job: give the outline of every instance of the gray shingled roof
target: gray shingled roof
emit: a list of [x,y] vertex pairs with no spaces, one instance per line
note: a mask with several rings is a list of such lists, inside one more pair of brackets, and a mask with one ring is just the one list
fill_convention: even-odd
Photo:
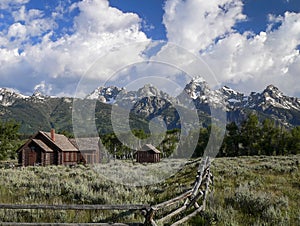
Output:
[[143,151],[149,151],[150,150],[154,152],[155,153],[156,153],[160,154],[161,152],[155,147],[151,144],[146,144],[140,149]]
[[70,142],[78,149],[80,149],[80,151],[90,151],[99,150],[99,137],[90,137],[86,138],[82,138],[70,139]]

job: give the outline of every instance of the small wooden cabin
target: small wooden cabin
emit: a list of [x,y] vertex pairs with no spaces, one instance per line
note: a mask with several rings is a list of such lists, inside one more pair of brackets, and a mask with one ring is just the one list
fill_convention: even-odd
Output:
[[41,166],[54,165],[73,165],[81,162],[83,163],[94,163],[98,160],[99,161],[97,157],[99,149],[95,150],[89,150],[90,155],[96,156],[89,162],[90,158],[86,159],[85,158],[74,143],[64,135],[55,133],[53,128],[50,133],[41,131],[34,135],[22,146],[18,150],[18,161],[19,165],[26,166],[43,165]]
[[136,161],[140,163],[155,163],[160,162],[160,158],[161,152],[156,148],[153,145],[149,144],[145,144],[141,149],[136,152]]

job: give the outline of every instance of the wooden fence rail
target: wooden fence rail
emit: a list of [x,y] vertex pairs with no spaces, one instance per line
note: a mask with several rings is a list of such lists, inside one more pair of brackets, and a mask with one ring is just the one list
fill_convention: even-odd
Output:
[[[9,226],[129,226],[128,224],[118,223],[28,223],[10,222],[0,222],[0,225]],[[130,226],[134,226],[132,223]]]
[[[143,223],[130,224],[131,225],[148,225],[153,226],[162,225],[167,222],[169,222],[176,216],[189,210],[188,214],[172,224],[174,226],[180,225],[187,221],[201,212],[205,210],[207,196],[209,192],[213,179],[210,169],[211,162],[209,157],[205,157],[202,161],[198,168],[195,182],[193,188],[176,197],[161,203],[151,206],[146,204],[128,205],[53,205],[31,204],[0,204],[0,209],[39,209],[62,210],[124,210],[129,212],[132,211],[140,211],[145,218],[145,222]],[[67,223],[34,223],[0,222],[1,225],[40,225],[44,226],[53,225],[64,225],[68,226],[79,225],[118,225],[123,226],[128,224],[114,223],[115,224],[101,223],[83,223],[79,224]],[[162,212],[160,218],[157,218],[158,212]],[[169,211],[172,206],[173,210]]]
[[[208,192],[209,192],[209,187],[212,183],[212,175],[210,171],[210,166],[211,162],[209,157],[205,157],[202,161],[198,168],[197,173],[196,179],[192,190],[190,190],[179,196],[167,201],[151,207],[147,213],[146,218],[145,225],[155,226],[162,225],[166,222],[170,222],[174,217],[185,212],[193,207],[194,207],[194,211],[190,214],[186,216],[171,225],[179,225],[187,221],[194,216],[200,212],[204,211]],[[181,202],[183,202],[180,207],[175,208],[170,212],[165,213],[163,217],[156,219],[156,213],[160,210],[167,210],[167,207],[178,204]]]
[[62,210],[146,210],[150,208],[150,205],[54,205],[34,204],[0,204],[0,209],[41,209]]

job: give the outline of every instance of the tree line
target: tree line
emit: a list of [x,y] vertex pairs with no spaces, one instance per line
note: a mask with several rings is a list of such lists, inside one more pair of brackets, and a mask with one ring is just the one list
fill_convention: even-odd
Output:
[[[134,158],[134,152],[139,148],[137,144],[134,150],[129,148],[129,146],[135,146],[129,143],[131,143],[130,139],[127,139],[127,144],[125,145],[120,142],[117,136],[113,133],[109,133],[107,134],[100,134],[100,138],[102,143],[108,152],[113,158],[120,159],[129,159]],[[161,151],[163,157],[168,157],[176,151],[179,140],[180,131],[178,128],[173,130],[168,130],[164,136],[164,138],[157,148]],[[134,136],[142,140],[144,139],[148,139],[149,143],[153,143],[149,139],[150,135],[144,131],[135,129],[131,131]],[[153,134],[152,137],[153,141],[160,140],[161,134]],[[120,136],[129,137],[127,133],[125,133]]]
[[[267,118],[264,121],[260,122],[256,114],[253,113],[248,115],[247,119],[239,125],[233,122],[227,124],[225,136],[217,157],[251,156],[252,155],[277,155],[300,154],[300,126],[289,129],[273,120]],[[168,157],[176,152],[184,152],[184,148],[189,146],[189,136],[193,136],[198,133],[199,136],[197,145],[192,157],[199,157],[203,156],[205,150],[210,136],[211,126],[204,128],[200,128],[197,132],[193,131],[186,139],[183,146],[178,148],[177,149],[180,137],[180,130],[178,129],[168,131],[160,145],[157,147],[162,153],[163,157]],[[107,149],[118,158],[122,158],[122,156],[128,156],[128,152],[132,154],[132,150],[122,144],[114,134],[106,134],[101,137],[101,139]],[[145,132],[137,130],[133,132],[139,138],[144,139],[148,136]],[[175,156],[181,156],[181,153],[175,153]]]
[[[282,125],[277,123],[273,120],[267,118],[264,121],[260,122],[256,114],[253,113],[248,115],[247,119],[238,126],[234,121],[226,125],[226,132],[222,146],[218,154],[218,157],[231,157],[238,156],[261,155],[277,155],[300,154],[300,125],[291,129],[288,129]],[[195,152],[195,156],[202,156],[209,138],[210,131],[210,127],[206,128],[201,128],[197,147]]]
[[[217,157],[228,157],[254,155],[277,155],[300,154],[300,126],[289,129],[271,119],[266,119],[260,123],[257,115],[253,113],[248,115],[247,119],[239,125],[234,122],[227,124],[225,136],[221,147]],[[17,155],[16,151],[23,142],[19,133],[20,125],[13,120],[5,121],[0,121],[0,160],[15,159]],[[178,147],[180,136],[180,129],[168,130],[158,148],[162,153],[162,157],[169,157],[170,155],[183,156],[184,148],[190,145],[188,137],[181,147]],[[110,155],[120,159],[129,158],[133,158],[134,151],[121,143],[114,133],[100,135],[101,141],[108,151]],[[192,157],[202,157],[210,137],[211,126],[204,128],[199,128],[199,131],[190,134],[191,137],[195,134],[199,134],[198,142]],[[132,134],[141,139],[145,139],[150,136],[142,130],[134,130]],[[158,138],[163,135],[157,134]]]

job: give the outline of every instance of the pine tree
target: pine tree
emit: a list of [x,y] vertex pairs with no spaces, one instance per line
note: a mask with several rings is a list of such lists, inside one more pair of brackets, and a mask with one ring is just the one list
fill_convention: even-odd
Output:
[[285,128],[285,127],[281,125],[276,128],[277,130],[277,135],[278,133],[276,140],[276,155],[283,155],[290,154],[288,148],[289,142],[291,139],[291,132]]
[[209,138],[209,129],[207,128],[200,128],[199,137],[197,145],[195,151],[193,155],[193,157],[199,157],[203,156],[204,152],[208,142]]
[[226,129],[227,130],[226,135],[224,139],[221,155],[222,156],[229,156],[227,157],[237,156],[240,154],[239,151],[240,133],[239,129],[235,122],[230,122],[232,123],[227,124]]
[[241,131],[241,142],[243,146],[242,155],[256,155],[258,154],[260,139],[260,127],[257,115],[252,113],[253,114],[249,114],[248,119],[242,124]]
[[280,135],[280,131],[277,129],[276,128],[274,122],[269,119],[265,119],[263,122],[262,128],[261,131],[260,143],[259,144],[260,150],[259,154],[272,155],[276,154],[276,151],[278,147],[277,142]]
[[8,120],[10,121],[4,122],[0,121],[0,160],[5,160],[9,158],[12,159],[16,158],[17,152],[16,154],[16,149],[18,148],[20,144],[19,135],[19,131],[20,125],[14,121],[12,120]]
[[300,154],[300,126],[298,126],[294,128],[291,131],[291,135],[289,145],[290,153],[293,154]]

